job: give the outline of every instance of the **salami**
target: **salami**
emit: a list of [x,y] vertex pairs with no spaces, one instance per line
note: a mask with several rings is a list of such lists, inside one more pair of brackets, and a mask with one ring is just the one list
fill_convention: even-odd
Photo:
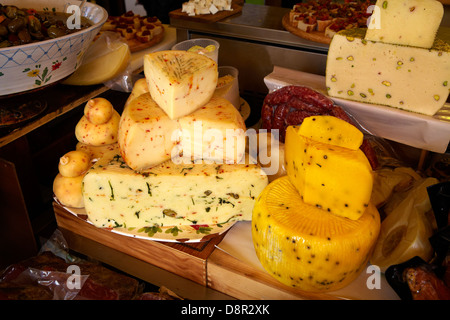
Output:
[[[349,115],[339,106],[334,104],[331,99],[317,91],[305,86],[292,85],[281,88],[267,95],[264,100],[261,112],[262,128],[269,131],[278,129],[280,142],[284,142],[286,128],[291,125],[300,125],[306,117],[317,115],[331,115],[341,119],[350,123],[356,125]],[[368,140],[365,138],[360,148],[365,154],[374,170],[378,167],[378,162],[376,154]]]

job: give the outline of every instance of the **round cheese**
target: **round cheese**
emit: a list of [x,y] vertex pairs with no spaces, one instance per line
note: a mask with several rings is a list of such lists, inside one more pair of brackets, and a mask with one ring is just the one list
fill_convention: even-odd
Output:
[[357,277],[366,265],[375,244],[380,228],[380,218],[377,209],[371,203],[367,208],[362,216],[358,219],[354,220],[335,215],[315,206],[304,203],[299,194],[286,175],[270,183],[258,197],[254,207],[252,219],[252,237],[257,256],[267,272],[284,284],[306,291],[315,292],[334,291],[347,285]]

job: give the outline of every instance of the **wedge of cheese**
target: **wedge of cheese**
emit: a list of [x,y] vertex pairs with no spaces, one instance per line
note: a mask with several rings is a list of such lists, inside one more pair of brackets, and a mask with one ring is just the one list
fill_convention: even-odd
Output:
[[432,48],[428,49],[368,41],[364,39],[365,29],[353,29],[339,32],[333,38],[328,52],[326,70],[326,84],[329,96],[333,97],[374,104],[384,105],[427,115],[434,115],[445,103],[449,94],[450,84],[450,45],[438,39],[435,42]]
[[[373,185],[372,167],[361,149],[354,150],[347,148],[316,141],[300,134],[299,127],[289,126],[286,131],[285,152],[286,171],[289,178],[298,191],[304,202],[317,207],[329,213],[355,220],[359,219],[364,213],[369,204]],[[334,134],[340,134],[337,126]]]
[[372,14],[365,39],[372,41],[378,41],[386,43],[406,45],[427,48],[432,48],[437,32],[442,20],[444,12],[443,6],[441,2],[434,0],[377,0],[376,7]]
[[176,226],[198,224],[219,224],[232,221],[243,220],[251,220],[252,211],[255,200],[268,183],[267,177],[259,166],[250,162],[232,165],[202,164],[175,164],[170,160],[156,167],[138,173],[130,169],[119,155],[115,153],[111,153],[102,158],[87,172],[83,181],[83,195],[85,202],[85,207],[89,220],[98,227],[110,227],[125,226],[129,228],[137,228],[157,226]]
[[316,292],[334,291],[346,286],[354,280],[364,269],[375,245],[380,228],[380,219],[378,210],[371,204],[358,220],[351,220],[331,214],[314,206],[305,203],[288,177],[284,176],[277,179],[269,184],[258,198],[254,207],[252,219],[252,234],[253,242],[257,256],[267,272],[282,283],[305,291]]
[[161,108],[166,112],[170,119],[175,119],[189,114],[206,104],[212,96],[216,88],[218,77],[218,73],[217,64],[212,59],[200,54],[184,51],[171,50],[167,51],[160,51],[148,54],[144,56],[144,72],[147,80],[150,93],[152,97]]
[[189,163],[193,160],[211,163],[238,163],[243,159],[245,152],[245,124],[240,114],[228,100],[218,97],[212,98],[208,103],[191,114],[177,119],[171,119],[156,103],[151,97],[149,93],[145,93],[128,102],[122,114],[119,126],[118,141],[122,156],[127,165],[134,170],[141,170],[153,167],[172,158],[178,163],[183,162]]
[[118,76],[125,71],[131,59],[131,53],[127,43],[120,41],[113,41],[107,38],[110,36],[100,36],[96,41],[92,43],[85,55],[86,58],[77,70],[69,77],[63,81],[64,84],[81,86],[101,84]]

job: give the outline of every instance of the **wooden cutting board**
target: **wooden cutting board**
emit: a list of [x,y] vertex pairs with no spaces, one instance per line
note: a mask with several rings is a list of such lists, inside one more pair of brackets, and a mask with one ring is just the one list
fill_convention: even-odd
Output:
[[289,13],[285,14],[282,19],[282,24],[285,29],[295,35],[307,40],[325,44],[330,44],[332,39],[325,35],[325,32],[314,31],[310,32],[306,32],[291,25],[290,21],[289,20]]
[[216,22],[237,14],[242,12],[242,6],[234,3],[232,3],[232,9],[234,10],[228,11],[220,11],[215,14],[206,14],[202,15],[190,16],[186,13],[182,12],[181,8],[173,11],[169,13],[169,18],[179,19],[183,19],[191,21],[199,22],[204,23],[211,23]]

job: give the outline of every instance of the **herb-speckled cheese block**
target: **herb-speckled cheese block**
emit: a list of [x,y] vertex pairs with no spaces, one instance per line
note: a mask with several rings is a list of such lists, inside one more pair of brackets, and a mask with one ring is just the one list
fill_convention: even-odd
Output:
[[313,292],[321,292],[338,290],[352,282],[364,269],[376,243],[380,228],[380,218],[377,209],[371,204],[358,220],[352,220],[333,215],[321,209],[305,203],[288,177],[284,176],[279,178],[268,185],[257,199],[254,207],[252,219],[252,237],[256,253],[262,265],[269,274],[284,284],[303,290]]
[[326,76],[326,83],[328,94],[332,97],[388,106],[428,115],[434,115],[444,104],[449,94],[450,84],[450,45],[437,39],[432,49],[404,46],[364,40],[365,29],[353,29],[339,32],[332,40],[327,57]]
[[450,45],[437,39],[432,49],[428,49],[381,43],[364,40],[365,29],[354,29],[340,32],[333,38],[327,58],[326,77],[326,84],[329,96],[374,104],[384,105],[427,115],[434,115],[445,103],[449,93],[450,67]]
[[244,159],[245,151],[245,123],[237,109],[226,99],[219,97],[213,97],[202,107],[188,115],[175,119],[170,119],[166,113],[160,108],[147,92],[129,101],[124,109],[119,126],[118,141],[122,156],[127,165],[134,170],[141,170],[150,168],[170,159],[174,159],[177,163],[198,160],[211,163],[238,163]]
[[369,24],[365,39],[373,41],[378,41],[386,43],[397,44],[427,48],[431,48],[433,44],[444,13],[443,5],[439,1],[433,0],[378,0],[376,3],[377,8],[372,15],[374,19],[373,23]]
[[110,153],[98,161],[87,173],[83,181],[83,195],[85,202],[85,209],[90,221],[97,227],[118,227],[137,228],[157,226],[177,226],[197,224],[219,224],[232,221],[245,220],[251,220],[252,211],[256,198],[268,183],[267,177],[259,166],[250,162],[243,164],[175,164],[170,160],[149,170],[138,172],[131,170],[117,153]]
[[342,147],[315,141],[299,134],[299,126],[289,126],[286,131],[285,152],[285,164],[287,175],[302,197],[304,202],[322,209],[330,213],[354,220],[359,219],[364,213],[369,204],[373,185],[373,176],[370,164],[364,153],[359,149],[354,150]]
[[215,91],[218,79],[218,71],[217,64],[211,59],[203,55],[185,51],[170,50],[151,53],[144,56],[144,72],[148,85],[151,96],[156,102],[167,114],[172,120],[189,114],[206,104],[210,99]]

